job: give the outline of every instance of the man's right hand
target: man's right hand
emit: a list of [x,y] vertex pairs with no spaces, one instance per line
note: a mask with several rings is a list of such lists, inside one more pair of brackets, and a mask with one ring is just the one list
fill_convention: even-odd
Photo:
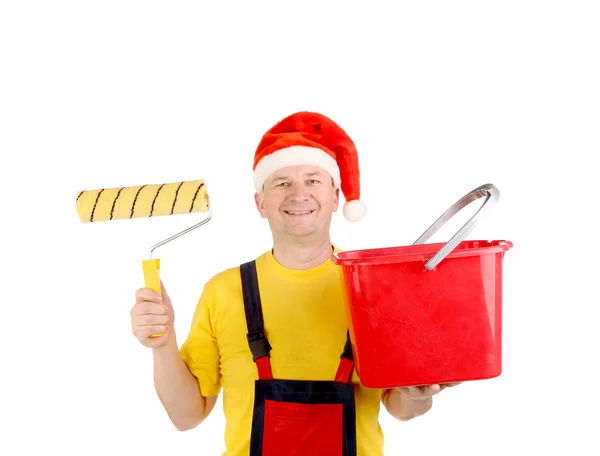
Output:
[[[156,348],[166,345],[172,333],[174,318],[174,313],[170,299],[161,280],[161,296],[152,289],[146,288],[137,289],[135,297],[135,304],[130,312],[131,320],[132,332],[142,344],[147,347]],[[154,334],[164,334],[163,336],[157,337],[149,337]]]

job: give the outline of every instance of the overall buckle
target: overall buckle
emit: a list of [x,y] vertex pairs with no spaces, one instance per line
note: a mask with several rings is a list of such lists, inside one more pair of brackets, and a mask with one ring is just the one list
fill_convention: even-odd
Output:
[[354,359],[352,347],[348,331],[346,342],[344,348],[344,350],[340,358],[345,358],[349,360],[354,361]]
[[248,343],[253,356],[253,360],[255,361],[259,358],[269,356],[269,353],[272,348],[265,335],[264,330],[260,330],[252,331],[247,334]]

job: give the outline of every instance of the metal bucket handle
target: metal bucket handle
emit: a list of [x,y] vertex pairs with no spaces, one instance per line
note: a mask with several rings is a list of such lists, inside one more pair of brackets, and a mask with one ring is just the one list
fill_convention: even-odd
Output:
[[483,204],[475,214],[425,265],[425,269],[432,270],[466,238],[480,222],[484,215],[492,209],[498,201],[499,195],[498,189],[493,184],[485,184],[475,189],[464,196],[445,212],[415,241],[413,245],[423,244],[449,220],[457,213],[473,201],[485,197]]

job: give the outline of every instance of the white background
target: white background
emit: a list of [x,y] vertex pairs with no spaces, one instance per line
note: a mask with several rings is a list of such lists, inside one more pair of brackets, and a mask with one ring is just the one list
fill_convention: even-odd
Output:
[[[63,455],[103,455],[111,451],[133,455],[192,454],[218,456],[224,447],[221,400],[208,420],[192,432],[180,433],[173,428],[153,390],[151,353],[131,335],[129,315],[136,289],[143,285],[140,262],[151,245],[197,222],[198,215],[88,224],[79,222],[74,201],[79,190],[206,179],[215,214],[207,225],[158,250],[163,278],[175,304],[177,330],[181,344],[204,282],[216,272],[259,255],[270,247],[270,230],[254,208],[251,169],[254,150],[263,132],[279,119],[297,110],[313,110],[329,115],[351,134],[359,149],[363,199],[370,212],[361,223],[349,224],[337,213],[332,228],[333,240],[344,250],[410,244],[452,203],[476,186],[492,181],[502,193],[498,205],[469,238],[510,240],[515,243],[504,259],[504,372],[498,379],[463,384],[438,396],[430,413],[410,422],[397,422],[382,409],[381,422],[386,434],[386,454],[504,455],[509,453],[598,455],[598,291],[597,159],[600,143],[600,16],[591,1],[417,2],[412,6],[398,2],[316,3],[213,2],[116,1],[5,1],[0,8],[0,133],[2,209],[2,290],[0,350],[0,454],[25,455],[57,451]],[[446,240],[466,220],[465,212],[431,240]]]

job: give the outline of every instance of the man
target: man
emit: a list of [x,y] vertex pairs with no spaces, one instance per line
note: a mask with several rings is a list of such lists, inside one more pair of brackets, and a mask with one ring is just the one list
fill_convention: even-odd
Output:
[[[179,350],[173,326],[173,306],[162,283],[162,298],[150,289],[138,289],[132,313],[132,330],[142,344],[153,349],[156,391],[174,425],[181,431],[195,428],[211,413],[221,388],[224,392],[226,454],[234,456],[285,455],[289,454],[374,456],[382,454],[383,437],[378,418],[382,402],[389,413],[400,420],[408,420],[426,413],[432,407],[432,397],[447,385],[376,390],[363,387],[355,372],[343,299],[343,288],[337,268],[329,259],[336,248],[331,242],[329,229],[333,213],[338,210],[340,187],[346,200],[343,210],[346,220],[358,221],[367,213],[360,197],[358,161],[355,145],[343,130],[329,118],[316,113],[300,112],[287,117],[268,130],[257,147],[254,163],[255,202],[260,215],[268,220],[273,240],[273,248],[252,261],[223,271],[207,282],[198,303],[188,337]],[[166,334],[151,339],[150,334]]]

